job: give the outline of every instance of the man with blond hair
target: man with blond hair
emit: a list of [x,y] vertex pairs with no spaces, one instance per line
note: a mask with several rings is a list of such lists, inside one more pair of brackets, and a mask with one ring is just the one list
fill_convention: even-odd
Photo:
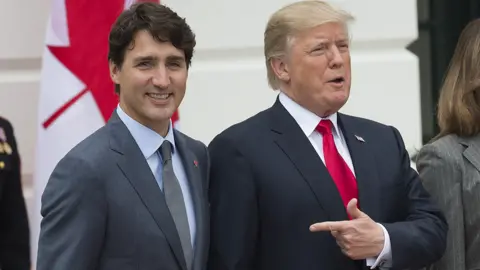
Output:
[[252,270],[389,269],[421,268],[439,259],[443,254],[446,242],[447,226],[444,216],[431,201],[412,168],[400,134],[396,128],[338,112],[349,97],[351,80],[348,23],[354,17],[321,1],[301,1],[284,7],[273,14],[266,27],[264,46],[269,85],[275,90],[279,90],[278,98],[273,106],[240,123],[229,128],[213,139],[209,146],[211,161],[210,175],[211,239],[209,270]]

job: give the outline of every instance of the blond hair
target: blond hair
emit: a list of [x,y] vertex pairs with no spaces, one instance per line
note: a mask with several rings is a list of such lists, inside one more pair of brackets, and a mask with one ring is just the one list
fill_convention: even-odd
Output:
[[478,92],[480,88],[480,19],[473,20],[465,27],[460,36],[444,80],[438,104],[438,109],[437,118],[440,129],[440,133],[435,139],[450,134],[455,134],[462,137],[467,137],[477,135],[480,131],[480,112]]
[[286,6],[275,12],[270,18],[267,24],[264,34],[264,50],[267,72],[268,82],[271,88],[275,90],[279,89],[280,83],[271,66],[271,60],[285,55],[289,47],[293,41],[293,37],[299,32],[330,22],[336,22],[345,24],[354,19],[351,15],[344,11],[336,8],[324,1],[316,1],[309,0],[305,1],[300,1]]

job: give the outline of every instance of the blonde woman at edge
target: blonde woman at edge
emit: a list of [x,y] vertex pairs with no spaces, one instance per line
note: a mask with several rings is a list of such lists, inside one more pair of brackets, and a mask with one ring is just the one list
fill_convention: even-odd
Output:
[[447,73],[441,92],[438,108],[438,120],[440,128],[440,133],[433,141],[422,148],[419,154],[417,162],[417,169],[425,187],[443,210],[449,224],[449,231],[447,243],[447,249],[442,259],[428,269],[447,270],[469,270],[480,269],[480,20],[478,19],[469,23],[461,34]]

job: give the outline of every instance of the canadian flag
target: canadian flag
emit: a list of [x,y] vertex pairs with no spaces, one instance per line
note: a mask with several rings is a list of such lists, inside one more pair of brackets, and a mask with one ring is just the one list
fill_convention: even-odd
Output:
[[[44,50],[38,116],[38,131],[34,179],[35,193],[35,207],[31,223],[32,239],[32,260],[35,266],[41,218],[41,196],[51,173],[58,162],[66,153],[82,140],[105,124],[118,104],[118,98],[114,92],[114,86],[110,78],[107,59],[108,49],[108,38],[110,30],[118,15],[132,4],[135,0],[53,0],[51,15],[48,22],[46,37],[46,46]],[[178,129],[178,113],[171,118],[174,124]],[[158,2],[144,0],[140,2]]]

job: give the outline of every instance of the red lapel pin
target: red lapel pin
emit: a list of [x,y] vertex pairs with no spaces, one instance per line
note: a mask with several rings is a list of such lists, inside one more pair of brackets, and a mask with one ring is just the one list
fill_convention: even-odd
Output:
[[195,167],[198,167],[198,161],[196,160],[193,161]]

